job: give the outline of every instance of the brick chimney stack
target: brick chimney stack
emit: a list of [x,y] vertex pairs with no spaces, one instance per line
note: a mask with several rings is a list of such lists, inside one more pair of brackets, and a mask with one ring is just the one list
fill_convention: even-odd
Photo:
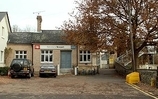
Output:
[[43,16],[38,15],[37,18],[37,32],[40,32],[41,30],[42,17]]

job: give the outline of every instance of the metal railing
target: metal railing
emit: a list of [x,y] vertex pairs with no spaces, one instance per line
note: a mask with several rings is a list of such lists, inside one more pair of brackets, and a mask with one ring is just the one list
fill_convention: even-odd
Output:
[[[116,59],[114,64],[115,68],[115,69],[119,74],[124,76],[131,72],[132,72],[132,61],[131,52],[129,49],[129,51],[122,55]],[[144,53],[145,52],[141,51],[138,56],[139,57],[143,55]]]

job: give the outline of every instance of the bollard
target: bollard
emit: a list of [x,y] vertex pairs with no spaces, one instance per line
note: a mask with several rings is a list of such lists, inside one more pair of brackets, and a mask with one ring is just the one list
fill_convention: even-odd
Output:
[[78,69],[79,68],[75,67],[75,75],[79,74],[78,73]]
[[155,78],[151,78],[151,86],[154,87],[155,86],[155,82],[156,82]]
[[156,88],[158,88],[158,65],[157,67],[157,71],[156,82]]

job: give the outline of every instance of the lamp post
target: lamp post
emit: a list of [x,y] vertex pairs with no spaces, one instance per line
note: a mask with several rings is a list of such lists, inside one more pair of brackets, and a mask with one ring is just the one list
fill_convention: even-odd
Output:
[[129,19],[128,17],[129,25],[130,39],[131,43],[131,47],[132,59],[132,63],[133,71],[136,71],[135,56],[134,53],[134,49],[133,36],[132,28],[131,19],[131,12],[132,14],[131,7],[131,2],[130,1],[132,0],[127,0],[129,13]]

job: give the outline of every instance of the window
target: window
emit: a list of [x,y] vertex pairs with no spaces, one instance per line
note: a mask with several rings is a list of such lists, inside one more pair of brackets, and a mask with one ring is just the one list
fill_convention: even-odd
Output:
[[27,58],[27,51],[15,51],[15,57],[20,59],[24,58],[22,59],[25,59]]
[[1,51],[0,56],[0,62],[4,61],[3,60],[3,51]]
[[91,62],[91,56],[90,51],[80,51],[80,63],[87,63]]
[[48,50],[41,50],[41,62],[53,63],[51,62],[53,62],[53,58],[52,60],[53,56],[52,51]]
[[4,35],[4,27],[2,27],[2,38]]

